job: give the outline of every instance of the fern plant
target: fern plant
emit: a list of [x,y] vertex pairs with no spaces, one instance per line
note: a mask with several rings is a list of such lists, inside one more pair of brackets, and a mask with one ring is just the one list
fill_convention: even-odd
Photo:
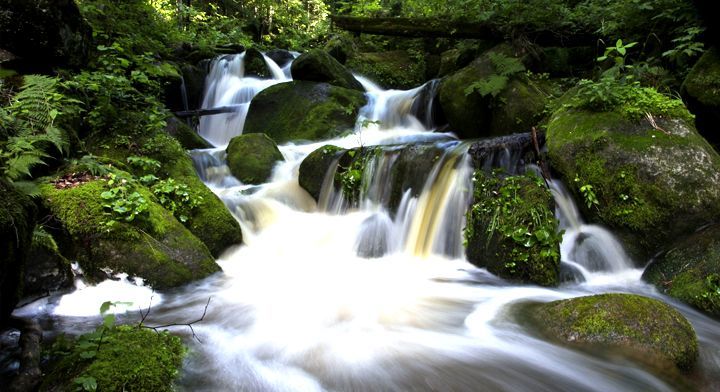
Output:
[[67,142],[64,132],[56,126],[56,119],[61,113],[62,106],[70,100],[57,91],[58,79],[39,75],[27,75],[25,79],[24,85],[7,108],[0,107],[0,127],[8,132],[9,137],[4,143],[0,143],[0,175],[12,183],[20,190],[27,194],[34,196],[38,194],[37,187],[30,181],[32,169],[38,165],[45,164],[45,159],[49,157],[47,149],[52,146],[62,153],[66,150]]
[[490,53],[489,58],[493,66],[495,73],[472,83],[464,91],[466,96],[476,93],[483,97],[490,97],[495,98],[506,88],[509,81],[512,76],[518,73],[525,71],[525,67],[519,59],[513,57],[509,57],[500,53]]

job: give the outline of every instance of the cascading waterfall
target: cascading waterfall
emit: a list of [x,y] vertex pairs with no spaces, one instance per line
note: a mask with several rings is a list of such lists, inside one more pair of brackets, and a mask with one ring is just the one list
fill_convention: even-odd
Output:
[[[407,91],[383,91],[363,80],[370,102],[362,111],[355,133],[338,139],[310,144],[279,146],[286,161],[277,165],[268,183],[255,186],[244,185],[232,177],[224,166],[224,152],[219,149],[192,152],[200,177],[216,192],[241,223],[245,244],[228,250],[218,261],[224,272],[157,298],[145,323],[157,325],[193,319],[202,313],[208,298],[213,297],[205,320],[194,326],[200,344],[184,328],[175,329],[191,347],[177,389],[192,391],[246,390],[252,391],[483,390],[583,391],[638,390],[672,391],[675,387],[649,369],[631,362],[614,362],[588,352],[572,350],[542,340],[519,324],[512,304],[530,301],[541,302],[607,292],[633,292],[668,300],[639,279],[639,274],[609,235],[598,227],[583,224],[571,199],[558,182],[551,183],[566,236],[562,248],[563,261],[581,271],[585,282],[568,282],[556,289],[513,285],[465,262],[461,243],[464,214],[472,189],[470,180],[473,166],[485,170],[501,166],[511,173],[524,172],[520,153],[509,148],[471,161],[472,147],[452,139],[452,135],[426,132],[433,127],[417,108],[418,89]],[[366,166],[360,200],[352,204],[332,185],[337,164],[327,174],[320,204],[298,186],[298,168],[304,156],[327,143],[346,148],[381,146]],[[216,60],[207,84],[204,107],[250,102],[251,95],[240,90],[261,81],[242,77],[242,55]],[[696,328],[702,347],[699,374],[710,380],[720,377],[720,330],[716,322],[685,306],[676,304]],[[73,333],[92,329],[99,319],[60,314],[51,299],[19,310],[20,315],[46,315],[56,329]],[[220,146],[242,130],[242,123],[224,115],[205,123],[204,136]],[[138,314],[130,313],[119,318],[133,322]],[[396,193],[390,184],[397,182],[403,185]],[[106,300],[117,300],[122,288]],[[65,298],[83,296],[81,290]],[[136,298],[137,306],[149,305]]]

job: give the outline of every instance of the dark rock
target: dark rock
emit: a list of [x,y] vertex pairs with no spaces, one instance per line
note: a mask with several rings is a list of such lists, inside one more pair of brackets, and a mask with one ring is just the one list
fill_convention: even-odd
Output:
[[7,181],[0,179],[0,327],[5,326],[11,314],[22,294],[22,276],[31,246],[37,210],[36,206],[29,197],[20,193]]
[[56,243],[52,236],[44,231],[36,230],[33,236],[33,241],[24,275],[24,286],[23,297],[42,296],[50,292],[72,287],[73,283],[73,276],[70,263],[60,252]]
[[546,337],[575,348],[595,348],[603,350],[612,349],[633,359],[637,359],[645,363],[662,362],[670,362],[680,369],[687,370],[693,367],[698,358],[698,346],[697,337],[690,323],[674,308],[658,300],[631,294],[604,294],[557,301],[535,305],[528,307],[530,324]]
[[188,150],[197,149],[212,148],[211,144],[197,134],[197,132],[183,121],[173,116],[168,119],[165,131],[166,133],[176,139],[181,144],[183,148]]
[[304,189],[317,201],[319,201],[322,188],[325,178],[333,163],[338,162],[347,151],[339,147],[331,145],[325,145],[312,152],[302,162],[299,169],[299,184]]
[[293,54],[286,50],[280,49],[273,49],[265,53],[267,57],[271,59],[281,68],[285,66],[289,63],[294,60]]
[[271,176],[274,165],[279,161],[283,161],[284,159],[275,142],[265,134],[259,133],[252,133],[238,136],[232,139],[227,148],[227,162],[232,174],[241,181],[246,184],[261,184],[266,182]]
[[358,51],[358,49],[354,41],[346,35],[333,35],[327,42],[325,46],[325,51],[342,64],[345,64],[348,58]]
[[0,47],[21,58],[22,62],[18,68],[25,70],[47,72],[56,67],[64,67],[79,68],[86,64],[88,56],[92,43],[92,31],[90,27],[81,15],[77,6],[73,0],[40,0],[36,1],[16,0],[3,0],[0,9]]
[[720,53],[717,48],[712,48],[704,54],[694,66],[686,78],[682,86],[681,93],[691,112],[696,115],[696,125],[698,130],[704,137],[718,148],[720,148],[720,132],[717,128],[720,123]]
[[346,68],[326,52],[319,49],[314,49],[300,55],[293,63],[291,69],[292,76],[294,80],[304,81],[321,82],[328,83],[342,88],[364,91],[362,86]]
[[655,258],[643,273],[643,279],[653,284],[663,293],[687,303],[716,318],[720,318],[720,226],[714,225],[691,235],[684,239],[675,243],[670,250]]
[[259,93],[251,102],[245,124],[244,134],[255,133],[265,133],[280,144],[295,140],[320,140],[332,137],[353,128],[360,108],[364,105],[366,100],[364,94],[356,90],[352,90],[328,84],[303,81],[293,81],[272,86]]
[[181,67],[181,73],[183,77],[185,91],[187,100],[188,110],[193,110],[198,108],[201,106],[204,94],[205,80],[208,72],[208,68],[207,64],[199,64],[197,67],[189,64],[183,64]]
[[272,76],[268,68],[263,55],[260,51],[254,48],[250,48],[245,51],[244,64],[244,68],[245,76],[262,78],[263,79],[268,79]]

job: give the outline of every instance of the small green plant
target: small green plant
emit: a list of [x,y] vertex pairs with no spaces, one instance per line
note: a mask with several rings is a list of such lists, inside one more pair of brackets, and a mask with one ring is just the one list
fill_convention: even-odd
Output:
[[690,60],[702,54],[705,50],[704,43],[699,41],[699,37],[705,29],[697,26],[691,26],[686,28],[682,31],[682,35],[672,40],[675,45],[673,48],[662,53],[662,56],[667,58],[679,66],[685,65]]
[[151,190],[163,207],[172,212],[175,217],[183,223],[187,222],[192,211],[203,203],[203,198],[197,195],[193,195],[187,185],[176,181],[172,177],[165,180],[159,180],[152,186]]
[[589,209],[593,207],[597,208],[600,204],[595,191],[594,187],[590,184],[583,184],[580,178],[576,174],[574,181],[577,185],[579,190],[583,197],[585,205]]
[[116,174],[110,174],[107,184],[111,188],[101,193],[104,212],[109,218],[104,224],[109,232],[119,221],[132,222],[137,218],[147,215],[148,203],[146,199],[136,190],[132,184],[132,180]]
[[134,167],[135,167],[146,173],[152,173],[158,170],[161,166],[160,162],[154,159],[146,157],[140,156],[131,156],[127,158],[127,162]]
[[510,78],[514,75],[525,71],[525,67],[519,59],[513,57],[509,57],[500,53],[490,53],[488,56],[494,67],[495,73],[487,77],[477,81],[466,87],[464,91],[467,96],[476,93],[483,97],[490,97],[495,98],[506,88]]
[[69,161],[71,167],[73,171],[78,172],[87,172],[95,176],[104,176],[110,174],[110,165],[99,162],[98,157],[92,154],[87,154],[79,158],[74,158]]

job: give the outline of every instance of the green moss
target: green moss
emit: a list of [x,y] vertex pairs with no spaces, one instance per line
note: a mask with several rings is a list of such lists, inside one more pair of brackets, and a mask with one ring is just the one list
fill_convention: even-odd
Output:
[[465,232],[467,257],[470,262],[506,279],[548,286],[557,285],[558,281],[560,252],[559,245],[562,239],[552,208],[552,196],[540,178],[533,175],[509,177],[501,177],[496,174],[489,176],[479,171],[475,175],[474,203],[468,212]]
[[284,161],[282,154],[273,140],[264,134],[243,134],[232,139],[227,148],[227,157],[228,165],[232,174],[244,183],[249,184],[258,184],[266,182],[271,176],[274,165],[279,161]]
[[293,61],[291,68],[291,72],[294,80],[310,81],[315,82],[326,83],[343,88],[364,91],[362,86],[347,69],[328,53],[319,49],[311,49],[303,54]]
[[662,292],[689,304],[715,317],[720,317],[720,226],[714,225],[694,234],[674,244],[672,249],[659,256],[646,269],[643,274],[643,279],[657,286]]
[[158,333],[148,329],[126,326],[105,329],[96,356],[86,360],[80,355],[88,350],[80,345],[74,345],[69,348],[69,353],[46,377],[40,389],[44,391],[49,390],[75,391],[80,384],[75,381],[82,378],[94,380],[99,391],[173,391],[173,381],[177,377],[185,350],[179,338],[171,335],[166,331]]
[[301,164],[299,170],[299,184],[304,189],[318,202],[327,171],[333,162],[347,151],[334,145],[325,145],[315,150],[306,157]]
[[697,360],[698,352],[697,338],[691,325],[677,310],[658,300],[631,294],[605,294],[552,302],[535,306],[532,310],[532,320],[545,336],[575,346],[592,346],[616,348],[636,356],[640,353],[646,354],[672,362],[680,369],[690,369]]
[[244,134],[257,133],[265,133],[279,144],[300,140],[318,140],[327,139],[353,128],[360,108],[365,104],[364,94],[358,91],[332,86],[328,84],[302,81],[296,81],[274,85],[264,90],[255,97],[251,103],[245,125]]
[[418,86],[425,82],[425,65],[424,58],[418,54],[401,50],[396,51],[365,53],[356,53],[347,61],[347,67],[355,72],[367,77],[374,81],[384,88],[401,89],[410,89]]
[[712,48],[704,54],[691,70],[683,84],[682,88],[687,94],[697,100],[700,104],[711,107],[720,108],[720,56],[717,48]]
[[130,223],[119,219],[110,229],[105,223],[111,218],[103,207],[104,200],[100,195],[109,188],[106,179],[98,179],[72,188],[58,189],[51,183],[44,183],[40,187],[45,205],[57,220],[61,222],[71,237],[71,246],[64,250],[67,257],[77,259],[88,274],[102,276],[98,271],[106,267],[144,278],[156,289],[175,287],[206,276],[219,270],[205,245],[180,224],[170,213],[154,201],[153,195],[140,184],[129,184],[146,199],[147,212]]
[[562,106],[551,116],[547,129],[548,153],[553,166],[561,175],[578,201],[586,197],[579,188],[591,185],[598,202],[582,206],[584,214],[592,220],[607,225],[619,234],[637,258],[643,259],[662,249],[672,239],[683,233],[688,233],[720,216],[720,193],[716,185],[720,168],[720,157],[689,123],[686,108],[677,108],[674,104],[655,108],[669,107],[663,116],[635,119],[622,106],[607,112],[595,112]]

